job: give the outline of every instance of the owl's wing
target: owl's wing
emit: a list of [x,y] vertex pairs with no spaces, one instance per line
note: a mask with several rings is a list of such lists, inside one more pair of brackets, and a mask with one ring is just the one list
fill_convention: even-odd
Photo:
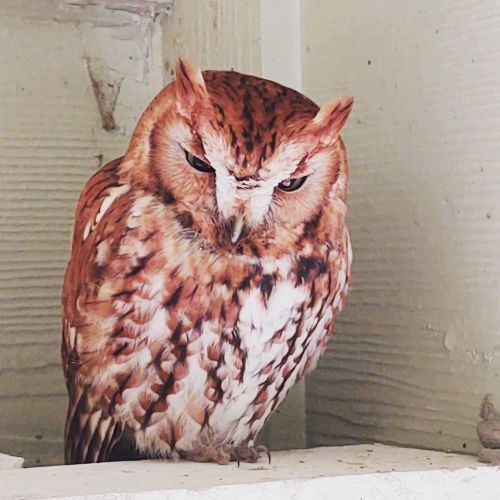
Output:
[[[115,422],[112,415],[102,406],[102,394],[92,394],[81,373],[86,361],[78,337],[82,328],[87,326],[77,305],[88,291],[87,285],[94,268],[96,239],[102,229],[97,227],[104,204],[108,204],[114,193],[119,196],[121,188],[116,171],[122,158],[111,162],[102,168],[90,179],[81,195],[77,206],[73,231],[71,256],[65,276],[62,298],[63,312],[62,345],[61,350],[64,374],[69,397],[69,402],[65,430],[65,463],[84,463],[104,461],[108,459],[109,452],[122,433],[122,426]],[[99,340],[99,331],[97,327],[94,331],[87,331],[85,345]],[[92,231],[92,235],[92,241],[86,241]]]

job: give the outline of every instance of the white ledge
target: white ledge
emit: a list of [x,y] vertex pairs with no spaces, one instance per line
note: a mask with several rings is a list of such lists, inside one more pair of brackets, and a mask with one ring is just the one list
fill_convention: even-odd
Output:
[[70,466],[60,466],[0,471],[0,500],[57,499],[100,500],[207,500],[244,500],[252,498],[267,498],[275,500],[340,498],[344,500],[406,498],[433,498],[457,500],[475,498],[486,500],[500,499],[500,468],[478,464],[475,457],[422,450],[394,447],[375,444],[324,448],[273,453],[271,466],[262,460],[258,464],[225,465],[158,461],[124,462]]
[[0,470],[22,468],[24,463],[24,459],[22,457],[12,456],[0,453]]

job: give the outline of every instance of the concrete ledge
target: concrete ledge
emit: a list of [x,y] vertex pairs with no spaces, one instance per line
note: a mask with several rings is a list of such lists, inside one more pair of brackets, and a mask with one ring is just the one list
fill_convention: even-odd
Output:
[[22,457],[12,456],[0,453],[0,470],[9,469],[13,469],[22,468],[24,463],[24,459]]
[[252,498],[293,499],[311,499],[318,500],[334,498],[349,499],[433,498],[457,500],[475,498],[486,500],[500,499],[500,468],[478,464],[475,457],[379,445],[358,445],[341,447],[321,448],[274,453],[271,466],[264,461],[257,464],[241,464],[240,469],[234,464],[224,466],[186,462],[145,461],[139,462],[121,462],[91,465],[44,467],[0,472],[0,500],[57,499],[116,500],[120,499],[135,500],[244,500]]

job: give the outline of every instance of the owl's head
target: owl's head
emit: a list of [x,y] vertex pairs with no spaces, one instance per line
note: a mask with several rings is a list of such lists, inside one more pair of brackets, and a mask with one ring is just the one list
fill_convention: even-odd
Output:
[[353,98],[347,97],[329,102],[321,108],[300,93],[273,82],[231,71],[201,71],[183,59],[178,63],[176,80],[162,91],[149,106],[138,124],[121,170],[137,186],[156,195],[162,203],[171,205],[183,230],[192,237],[200,238],[214,248],[237,253],[258,253],[261,245],[290,248],[290,244],[298,243],[306,226],[318,221],[318,214],[329,204],[343,205],[347,183],[347,161],[339,133],[351,110]]

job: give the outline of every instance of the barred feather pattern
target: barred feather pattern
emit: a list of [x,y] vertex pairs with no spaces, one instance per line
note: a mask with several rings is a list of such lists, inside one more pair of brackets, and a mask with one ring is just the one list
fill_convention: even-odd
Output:
[[[336,315],[346,301],[352,256],[346,222],[347,158],[339,133],[353,103],[350,97],[332,102],[321,109],[301,94],[269,81],[232,72],[199,70],[185,61],[179,62],[177,81],[166,87],[149,106],[139,122],[126,155],[102,167],[88,182],[77,204],[70,259],[64,280],[62,360],[69,398],[65,435],[67,463],[109,461],[113,449],[126,433],[141,456],[182,457],[196,460],[213,459],[208,450],[231,447],[253,446],[265,422],[293,385],[315,366],[328,341]],[[294,193],[280,190],[281,181],[307,177],[303,186]],[[201,173],[188,164],[186,150],[212,169]]]

